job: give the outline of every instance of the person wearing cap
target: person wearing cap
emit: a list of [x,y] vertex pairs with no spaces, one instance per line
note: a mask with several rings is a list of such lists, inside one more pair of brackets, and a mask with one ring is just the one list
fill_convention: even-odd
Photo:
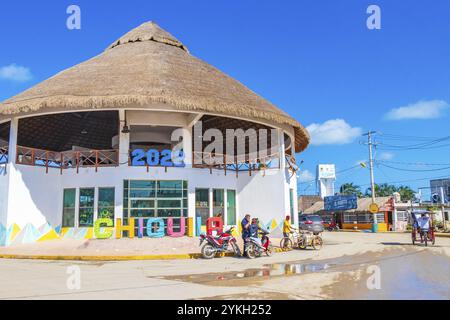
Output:
[[242,232],[242,237],[244,244],[244,248],[243,253],[244,251],[244,256],[246,256],[245,244],[247,239],[250,237],[250,224],[251,226],[250,214],[246,214],[244,218],[241,222]]

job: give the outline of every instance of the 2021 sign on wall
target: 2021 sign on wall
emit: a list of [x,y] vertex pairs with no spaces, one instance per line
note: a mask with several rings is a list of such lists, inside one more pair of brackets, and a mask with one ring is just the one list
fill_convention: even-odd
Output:
[[131,152],[131,166],[150,166],[173,167],[185,167],[184,158],[184,153],[182,150],[178,150],[174,151],[167,149],[160,151],[156,149],[150,149],[146,151],[142,149],[136,149]]

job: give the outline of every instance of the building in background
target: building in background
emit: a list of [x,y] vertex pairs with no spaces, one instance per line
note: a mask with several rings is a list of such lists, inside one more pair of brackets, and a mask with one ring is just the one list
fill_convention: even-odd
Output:
[[[316,214],[321,215],[324,221],[330,221],[331,219],[335,219],[342,229],[372,230],[373,220],[374,215],[368,210],[372,202],[372,198],[362,198],[357,200],[357,206],[355,209],[347,210],[335,210],[331,211],[325,210],[325,202],[322,200],[317,202],[312,206],[304,211],[305,214]],[[375,202],[380,208],[377,214],[377,219],[379,231],[395,231],[398,219],[394,213],[394,202],[393,197],[376,197]],[[406,229],[406,221],[404,226]]]
[[316,172],[317,187],[319,195],[322,199],[328,196],[331,196],[335,194],[335,190],[336,172],[334,164],[318,164]]
[[450,180],[448,177],[447,179],[443,179],[433,180],[430,181],[431,197],[433,202],[438,203],[442,202],[442,198],[444,203],[449,203],[450,201]]

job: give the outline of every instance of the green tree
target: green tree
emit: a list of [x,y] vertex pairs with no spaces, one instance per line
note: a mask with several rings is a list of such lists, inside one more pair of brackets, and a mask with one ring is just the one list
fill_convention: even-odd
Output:
[[343,195],[350,195],[355,194],[359,197],[361,197],[363,196],[360,186],[356,185],[353,183],[344,183],[346,184],[342,184],[340,188],[340,194]]
[[[381,184],[375,184],[375,195],[378,197],[383,197],[392,196],[396,191],[400,194],[402,201],[407,201],[413,199],[415,193],[411,188],[407,186],[403,186],[397,187],[396,186],[385,183]],[[371,188],[368,188],[365,193],[365,197],[370,197],[372,193],[371,192]]]
[[408,186],[401,186],[397,188],[397,192],[400,194],[402,202],[403,201],[409,201],[413,199],[414,197],[415,192]]

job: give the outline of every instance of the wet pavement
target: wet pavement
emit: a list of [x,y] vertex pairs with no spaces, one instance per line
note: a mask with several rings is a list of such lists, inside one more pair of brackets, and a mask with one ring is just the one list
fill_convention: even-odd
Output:
[[[425,248],[409,247],[391,248],[378,252],[369,252],[359,255],[348,256],[320,261],[295,261],[283,263],[266,264],[259,268],[253,268],[242,271],[167,276],[157,277],[161,279],[199,284],[210,286],[235,287],[258,285],[262,285],[274,279],[293,277],[290,281],[302,281],[302,276],[315,273],[329,273],[338,274],[333,284],[323,287],[324,298],[341,299],[450,299],[450,258]],[[374,267],[378,270],[379,278],[379,286],[367,286],[368,278],[374,273]],[[278,295],[273,292],[262,292],[258,293],[262,299],[266,297],[286,299],[286,295]],[[216,299],[249,298],[244,296],[232,296],[210,297]]]

